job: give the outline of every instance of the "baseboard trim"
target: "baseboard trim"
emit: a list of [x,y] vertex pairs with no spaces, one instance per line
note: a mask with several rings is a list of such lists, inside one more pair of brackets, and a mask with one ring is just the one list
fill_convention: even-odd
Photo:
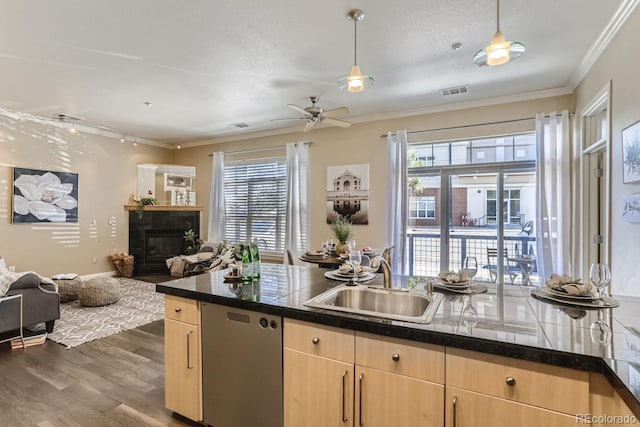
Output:
[[117,275],[117,274],[116,270],[112,271],[103,272],[79,276],[83,280],[87,280],[98,277],[112,277]]

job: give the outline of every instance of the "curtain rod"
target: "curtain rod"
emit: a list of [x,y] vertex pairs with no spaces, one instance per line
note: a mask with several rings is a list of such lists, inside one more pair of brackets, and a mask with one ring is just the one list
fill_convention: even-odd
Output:
[[[251,149],[243,150],[229,151],[225,151],[224,154],[240,154],[257,152],[268,151],[286,148],[286,145],[278,145],[280,146],[267,147],[263,148]],[[308,145],[310,145],[314,143],[312,142],[303,142],[303,144]],[[213,153],[207,155],[210,157],[214,156],[213,155]]]
[[[475,124],[454,126],[450,127],[439,128],[429,129],[414,131],[408,131],[407,134],[411,134],[433,132],[437,131],[450,130],[461,129],[473,127],[490,125],[510,123],[532,120],[536,119],[536,117],[530,117],[524,118],[481,123]],[[382,135],[381,134],[380,138],[386,138],[390,133],[386,133]],[[557,112],[556,116],[560,116],[562,114]],[[570,112],[569,115],[573,115],[575,113]],[[550,115],[546,115],[543,117],[550,117]],[[395,134],[395,132],[391,132],[390,134]]]

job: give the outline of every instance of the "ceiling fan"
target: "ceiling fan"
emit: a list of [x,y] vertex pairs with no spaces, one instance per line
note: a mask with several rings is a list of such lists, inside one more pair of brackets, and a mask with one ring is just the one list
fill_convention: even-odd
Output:
[[319,99],[317,96],[310,96],[309,99],[313,105],[305,108],[292,104],[287,105],[304,116],[302,117],[279,119],[271,120],[273,121],[292,120],[303,119],[307,121],[303,131],[307,132],[314,128],[317,123],[323,123],[344,128],[347,128],[351,126],[351,122],[346,121],[333,118],[331,117],[339,115],[347,114],[351,111],[346,107],[342,107],[326,110],[316,105]]

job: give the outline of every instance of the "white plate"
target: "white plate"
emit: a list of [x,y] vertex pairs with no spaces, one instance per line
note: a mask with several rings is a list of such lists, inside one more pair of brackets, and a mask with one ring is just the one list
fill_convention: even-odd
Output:
[[555,302],[561,304],[566,304],[572,306],[586,307],[593,308],[613,308],[619,306],[619,303],[615,300],[611,298],[607,298],[602,305],[594,300],[572,300],[560,297],[557,297],[551,294],[540,289],[535,289],[530,292],[532,296],[541,300],[550,301]]
[[594,295],[583,295],[581,296],[577,295],[573,295],[563,291],[558,291],[554,289],[547,286],[544,286],[540,288],[542,291],[554,296],[554,297],[574,300],[585,301],[592,301],[597,297]]
[[[335,274],[335,271],[328,271],[324,273],[325,277],[333,280],[344,281],[350,281],[353,277],[353,275],[346,276]],[[373,279],[377,276],[372,273],[366,273],[357,277],[356,281],[361,282],[365,282]]]
[[[353,272],[351,272],[343,273],[336,269],[337,270],[332,270],[332,271],[335,275],[347,278],[349,278],[353,277]],[[359,277],[361,277],[367,274],[369,272],[363,271],[359,273],[356,275]]]
[[453,288],[467,288],[471,285],[470,284],[469,282],[452,282],[454,283],[447,282],[443,280],[439,280],[439,285],[444,287]]
[[450,292],[458,293],[463,294],[475,294],[487,292],[488,288],[483,285],[472,285],[469,287],[460,288],[458,287],[451,287],[445,286],[438,284],[434,284],[434,288]]

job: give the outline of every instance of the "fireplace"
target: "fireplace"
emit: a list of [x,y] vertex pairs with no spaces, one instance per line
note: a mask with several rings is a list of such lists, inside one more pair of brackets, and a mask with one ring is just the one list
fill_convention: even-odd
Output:
[[192,228],[199,236],[200,212],[196,211],[177,210],[168,208],[167,210],[155,210],[145,211],[141,220],[135,211],[129,211],[129,253],[134,256],[134,275],[155,274],[165,274],[170,273],[166,264],[166,259],[185,253],[186,243],[183,238],[185,232]]

